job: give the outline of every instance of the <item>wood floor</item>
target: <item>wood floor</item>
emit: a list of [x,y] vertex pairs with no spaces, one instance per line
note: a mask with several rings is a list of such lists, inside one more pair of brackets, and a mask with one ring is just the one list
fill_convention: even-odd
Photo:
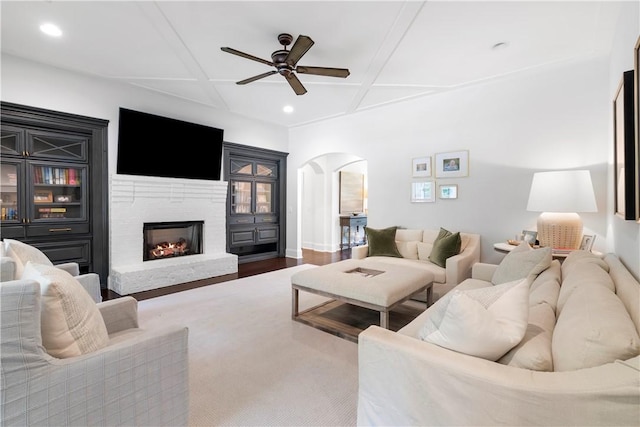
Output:
[[[175,285],[147,291],[131,294],[132,297],[139,301],[164,295],[213,284],[250,276],[303,264],[324,265],[351,258],[351,250],[347,249],[333,253],[312,251],[303,249],[302,251],[303,259],[285,258],[277,258],[241,264],[238,265],[238,273],[232,274]],[[115,299],[122,296],[110,290],[102,290],[103,300]]]

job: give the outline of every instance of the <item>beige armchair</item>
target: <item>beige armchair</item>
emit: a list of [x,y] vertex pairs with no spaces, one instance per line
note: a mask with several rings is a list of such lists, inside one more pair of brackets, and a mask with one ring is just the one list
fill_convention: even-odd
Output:
[[136,299],[126,297],[99,303],[98,307],[106,325],[109,338],[107,346],[94,352],[75,357],[59,359],[50,356],[42,346],[41,325],[41,299],[40,284],[32,279],[0,283],[0,315],[1,325],[0,344],[1,376],[0,425],[7,426],[45,425],[66,426],[130,425],[143,426],[180,426],[188,424],[188,331],[186,327],[164,328],[160,330],[141,329],[138,324]]

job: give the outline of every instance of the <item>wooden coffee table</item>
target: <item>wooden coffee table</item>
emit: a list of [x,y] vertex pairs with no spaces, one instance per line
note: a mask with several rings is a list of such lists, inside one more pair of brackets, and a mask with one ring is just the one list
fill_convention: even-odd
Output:
[[[389,329],[389,312],[407,300],[415,293],[425,291],[427,298],[427,306],[432,303],[432,290],[433,274],[428,271],[413,267],[402,266],[360,259],[351,259],[299,272],[292,276],[292,319],[309,324],[300,317],[304,314],[299,312],[299,290],[327,297],[333,300],[377,311],[379,312],[379,323],[381,327]],[[307,313],[321,306],[317,306],[305,311]]]

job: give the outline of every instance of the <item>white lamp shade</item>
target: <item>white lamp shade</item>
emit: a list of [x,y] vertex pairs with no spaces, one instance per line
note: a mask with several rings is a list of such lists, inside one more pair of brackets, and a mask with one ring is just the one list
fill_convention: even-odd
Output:
[[578,170],[576,171],[556,171],[534,173],[527,207],[528,211],[542,212],[537,221],[538,240],[541,246],[566,249],[577,249],[581,240],[583,225],[577,212],[598,212],[590,174],[588,170]]
[[542,172],[534,173],[527,208],[528,211],[544,212],[563,212],[568,213],[591,212],[597,212],[597,206],[590,174],[588,170],[578,170],[574,171],[560,171]]

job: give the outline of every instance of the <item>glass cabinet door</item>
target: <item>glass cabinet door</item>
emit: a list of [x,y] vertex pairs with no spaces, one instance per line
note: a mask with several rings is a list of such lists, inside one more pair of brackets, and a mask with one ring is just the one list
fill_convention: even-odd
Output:
[[0,172],[0,220],[5,221],[20,221],[23,217],[19,196],[20,163],[2,162]]
[[254,212],[258,214],[269,213],[273,213],[273,183],[256,182],[256,212]]
[[252,214],[252,181],[232,181],[231,186],[231,214]]
[[86,167],[61,166],[54,166],[35,164],[31,164],[30,173],[31,182],[33,186],[31,218],[35,221],[45,220],[50,221],[86,219],[86,201],[85,188]]
[[277,178],[277,166],[275,163],[259,162],[256,165],[256,170],[255,175],[260,177],[264,177]]

